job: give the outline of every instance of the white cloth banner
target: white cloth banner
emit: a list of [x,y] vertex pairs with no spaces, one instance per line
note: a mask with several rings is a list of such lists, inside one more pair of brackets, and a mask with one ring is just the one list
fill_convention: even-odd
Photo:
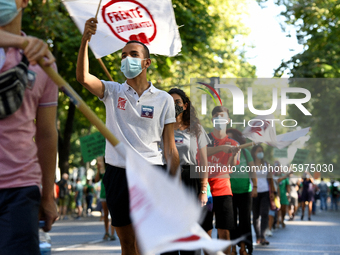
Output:
[[256,143],[265,143],[269,145],[271,145],[276,142],[276,136],[275,121],[269,121],[274,119],[275,118],[271,115],[261,115],[249,121],[249,125],[245,128],[243,132],[242,132],[245,137],[248,138]]
[[[129,40],[137,40],[142,42],[147,45],[151,53],[169,56],[174,56],[180,52],[182,45],[176,22],[171,0],[121,0],[102,0],[97,19],[98,21],[96,34],[92,37],[89,44],[96,58],[100,58],[122,49]],[[95,16],[99,4],[99,0],[63,0],[63,2],[79,30],[83,33],[86,20]]]
[[271,114],[266,116],[258,116],[250,121],[251,126],[247,126],[242,133],[247,138],[251,140],[256,143],[264,143],[277,148],[280,149],[284,148],[288,146],[292,143],[299,138],[305,136],[309,132],[310,128],[306,128],[299,130],[291,132],[287,132],[287,133],[276,136],[276,133],[274,117]]
[[280,149],[288,146],[296,140],[301,137],[305,136],[310,131],[310,127],[303,129],[283,134],[277,136],[277,147]]
[[148,255],[175,250],[191,250],[203,248],[211,254],[224,254],[219,251],[240,240],[237,240],[233,242],[224,240],[211,239],[209,235],[202,229],[198,223],[201,213],[201,208],[195,196],[189,192],[173,178],[169,177],[167,173],[155,166],[151,165],[139,155],[130,149],[125,147],[126,152],[122,152],[127,158],[126,169],[130,198],[130,213],[141,251],[143,255]]

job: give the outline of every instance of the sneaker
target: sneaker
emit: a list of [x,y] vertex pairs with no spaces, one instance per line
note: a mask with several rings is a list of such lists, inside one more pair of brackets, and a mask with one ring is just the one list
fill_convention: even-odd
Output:
[[267,230],[265,234],[266,235],[270,237],[273,235],[272,231],[268,229]]
[[103,235],[103,240],[107,240],[106,241],[110,239],[110,237],[109,233],[105,233],[104,237]]
[[111,241],[114,241],[118,238],[114,235],[111,235],[110,238]]

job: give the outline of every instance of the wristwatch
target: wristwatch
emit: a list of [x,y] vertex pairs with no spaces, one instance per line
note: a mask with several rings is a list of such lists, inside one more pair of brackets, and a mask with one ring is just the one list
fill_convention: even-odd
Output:
[[203,194],[207,194],[207,191],[202,190],[201,193]]

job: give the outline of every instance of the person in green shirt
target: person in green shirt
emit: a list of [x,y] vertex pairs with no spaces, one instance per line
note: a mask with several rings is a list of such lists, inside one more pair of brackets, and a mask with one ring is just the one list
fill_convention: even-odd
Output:
[[[244,255],[251,254],[253,249],[252,245],[251,224],[251,214],[252,198],[257,196],[257,180],[255,172],[248,171],[244,171],[245,167],[249,166],[250,168],[254,167],[254,162],[250,152],[246,149],[242,149],[240,155],[240,164],[236,166],[236,172],[230,175],[230,179],[233,196],[233,200],[234,222],[236,229],[231,231],[231,239],[233,240],[247,234],[247,238],[246,242],[239,242],[240,249],[239,254]],[[241,132],[237,129],[229,128],[226,132],[229,138],[236,140],[240,144],[247,143]],[[236,246],[232,246],[232,254],[236,254]],[[251,186],[250,178],[252,179],[253,187]],[[237,219],[239,220],[237,225]]]
[[282,226],[282,228],[286,228],[285,227],[284,219],[289,205],[289,200],[287,196],[290,192],[289,178],[287,177],[290,175],[290,171],[287,173],[285,173],[281,170],[283,169],[281,164],[279,163],[281,162],[276,161],[274,165],[274,166],[278,166],[280,169],[280,176],[278,180],[277,179],[278,187],[278,193],[280,197],[280,201],[281,205],[280,209],[278,212],[278,217],[281,218],[280,222]]

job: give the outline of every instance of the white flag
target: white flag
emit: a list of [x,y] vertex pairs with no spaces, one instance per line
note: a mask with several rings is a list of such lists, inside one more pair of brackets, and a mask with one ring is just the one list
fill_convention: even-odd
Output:
[[[156,166],[151,165],[142,157],[131,149],[125,148],[126,152],[122,152],[126,157],[126,169],[130,199],[130,214],[142,254],[149,255],[168,251],[179,250],[193,250],[202,248],[210,253],[215,254],[233,244],[241,240],[231,241],[212,239],[201,227],[198,223],[201,213],[201,208],[195,196],[189,192],[173,178],[170,178],[167,173]],[[117,146],[122,147],[122,142]],[[121,151],[123,148],[116,148]]]
[[263,116],[261,115],[249,121],[250,125],[247,126],[242,133],[247,138],[248,138],[256,143],[265,143],[269,145],[272,145],[276,143],[276,132],[275,125],[274,121],[268,121],[274,119],[273,115]]
[[[122,49],[129,40],[137,40],[147,45],[151,53],[169,56],[173,56],[179,53],[182,46],[176,22],[171,0],[114,0],[102,0],[97,19],[98,21],[96,34],[92,37],[89,44],[96,58],[100,58]],[[95,16],[99,4],[99,0],[63,0],[63,2],[79,30],[83,33],[85,22],[90,18]]]
[[292,143],[299,138],[304,136],[310,131],[310,127],[303,129],[283,134],[277,136],[277,148],[281,149],[282,148],[289,146]]
[[300,137],[305,136],[309,132],[310,128],[306,128],[299,130],[291,132],[287,132],[287,133],[276,136],[276,133],[274,117],[271,115],[266,116],[258,116],[250,121],[251,126],[247,126],[242,133],[247,138],[251,140],[256,143],[264,143],[277,148],[280,149],[284,148],[288,146]]

